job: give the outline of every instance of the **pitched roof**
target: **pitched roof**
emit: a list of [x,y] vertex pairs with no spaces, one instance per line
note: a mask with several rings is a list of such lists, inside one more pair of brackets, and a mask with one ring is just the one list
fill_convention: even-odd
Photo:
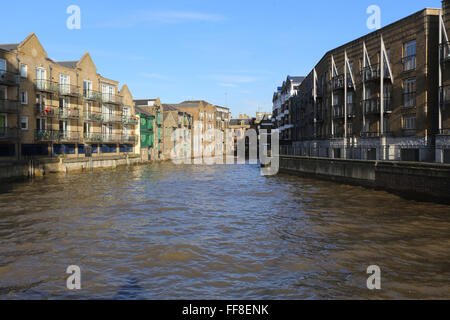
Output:
[[303,76],[292,76],[294,77],[289,76],[287,77],[292,81],[290,82],[300,83],[306,78]]
[[164,111],[180,111],[173,105],[167,104],[163,104]]
[[135,110],[137,114],[143,114],[149,116],[153,115],[146,109],[148,108],[136,107],[135,106]]
[[75,69],[77,67],[78,61],[63,61],[59,62],[55,62],[60,65],[68,68]]
[[17,50],[19,44],[0,44],[0,49],[7,51]]

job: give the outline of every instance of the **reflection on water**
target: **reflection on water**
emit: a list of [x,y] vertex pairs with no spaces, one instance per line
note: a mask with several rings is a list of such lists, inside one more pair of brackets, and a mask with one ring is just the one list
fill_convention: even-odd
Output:
[[[382,298],[450,298],[450,211],[448,206],[410,201],[383,192],[284,175],[263,178],[257,166],[174,166],[171,162],[140,167],[120,168],[116,170],[68,175],[52,175],[40,180],[3,185],[0,196],[0,299],[39,298],[188,299],[281,299]],[[66,289],[66,267],[78,264],[82,270],[82,291],[71,292]],[[382,271],[382,291],[368,291],[366,268],[371,265],[379,265]]]

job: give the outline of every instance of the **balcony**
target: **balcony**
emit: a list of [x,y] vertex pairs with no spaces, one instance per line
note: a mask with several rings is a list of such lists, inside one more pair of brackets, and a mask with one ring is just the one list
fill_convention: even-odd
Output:
[[122,123],[122,115],[112,114],[103,113],[102,116],[102,121],[106,123]]
[[[381,79],[381,75],[380,64],[376,64],[364,68],[361,72],[361,76],[362,82],[365,82],[378,81]],[[386,64],[384,71],[385,69],[384,75],[384,79],[389,80],[390,80],[390,77],[387,66]]]
[[[344,75],[340,75],[332,78],[332,87],[333,91],[343,90],[345,87],[345,77]],[[347,75],[347,88],[350,89],[354,89],[354,86],[351,79],[350,75]]]
[[450,61],[450,42],[445,42],[441,44],[440,45],[440,51],[441,63],[447,62]]
[[102,113],[99,113],[85,112],[83,116],[84,120],[88,122],[102,122],[103,120],[103,118]]
[[19,103],[18,101],[8,100],[0,100],[0,113],[18,114],[19,112]]
[[138,123],[137,117],[133,116],[123,116],[122,119],[123,124],[133,126],[133,125],[137,125]]
[[0,141],[14,141],[19,139],[21,135],[21,130],[18,128],[13,128],[1,127],[0,130]]
[[416,107],[416,94],[415,92],[411,92],[409,93],[403,93],[403,108],[412,108]]
[[[380,105],[380,98],[375,98],[377,99],[368,99],[364,100],[361,102],[363,111],[365,115],[379,115],[380,113],[381,106]],[[392,112],[391,98],[384,98],[384,113],[388,113]]]
[[36,104],[36,115],[40,117],[47,118],[53,118],[58,116],[59,112],[59,108],[51,107],[45,107],[45,106],[40,104]]
[[62,96],[75,97],[79,97],[80,95],[80,88],[77,86],[69,84],[59,84],[59,94]]
[[84,89],[83,92],[83,98],[88,101],[99,101],[101,98],[101,93],[92,90],[88,90]]
[[344,110],[344,106],[340,105],[335,105],[332,107],[333,113],[333,118],[336,119],[343,119],[345,117]]
[[345,133],[343,132],[336,132],[331,135],[331,139],[340,139],[344,138]]
[[137,142],[137,137],[134,135],[122,135],[121,140],[120,142],[125,143],[133,143],[133,144]]
[[78,119],[80,118],[80,114],[79,109],[73,108],[59,108],[58,113],[58,117],[61,119]]
[[59,93],[59,83],[47,80],[43,80],[37,79],[35,85],[36,91],[44,92],[49,93]]
[[92,143],[101,143],[103,140],[103,134],[101,133],[84,133],[84,138],[85,142]]
[[81,136],[80,132],[76,131],[68,131],[48,130],[37,130],[36,133],[36,141],[41,142],[80,142],[81,138]]
[[0,70],[0,85],[11,86],[18,86],[20,83],[20,76],[18,73],[10,72],[4,70]]
[[413,55],[409,56],[402,58],[403,70],[405,72],[411,71],[416,69],[416,55]]
[[102,102],[108,104],[121,105],[122,103],[122,96],[121,96],[114,94],[108,94],[102,93],[100,96]]

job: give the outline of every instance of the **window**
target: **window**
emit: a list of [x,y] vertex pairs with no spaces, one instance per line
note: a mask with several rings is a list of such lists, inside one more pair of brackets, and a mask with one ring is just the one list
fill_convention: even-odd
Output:
[[20,121],[21,130],[28,130],[28,117],[22,117],[21,116]]
[[5,73],[7,69],[6,70],[7,63],[6,65],[6,60],[2,59],[0,59],[0,74],[4,74]]
[[87,80],[84,80],[83,83],[83,89],[84,97],[89,98],[91,97],[92,93],[92,82]]
[[390,122],[389,118],[384,118],[383,121],[383,133],[389,133],[390,131]]
[[416,116],[414,115],[410,115],[408,116],[404,116],[403,121],[403,129],[406,130],[415,130],[416,128]]
[[69,94],[70,92],[70,78],[69,76],[64,74],[60,74],[60,92],[64,94]]
[[38,118],[37,120],[36,118],[36,129],[40,131],[46,130],[46,119],[42,119]]
[[21,104],[24,105],[28,104],[28,99],[27,92],[25,91],[21,91]]
[[406,108],[412,108],[416,106],[416,80],[415,78],[412,78],[404,80],[403,87],[403,107]]
[[27,78],[28,76],[28,69],[26,64],[21,64],[20,69],[21,77],[23,78]]
[[404,69],[405,73],[407,71],[415,70],[416,68],[416,40],[414,40],[404,44],[404,57],[403,59]]
[[6,100],[7,98],[7,91],[5,87],[0,87],[0,100]]

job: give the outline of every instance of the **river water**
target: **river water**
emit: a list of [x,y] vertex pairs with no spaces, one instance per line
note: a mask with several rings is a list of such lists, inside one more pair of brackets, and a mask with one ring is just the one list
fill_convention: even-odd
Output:
[[[450,206],[410,201],[385,192],[284,175],[263,178],[257,166],[175,166],[171,162],[113,170],[65,175],[53,175],[31,181],[5,184],[0,187],[0,299],[291,299],[411,299],[450,298]],[[66,286],[68,265],[80,265],[82,290],[70,292]],[[381,268],[381,290],[373,291],[367,289],[367,267],[376,264]]]

